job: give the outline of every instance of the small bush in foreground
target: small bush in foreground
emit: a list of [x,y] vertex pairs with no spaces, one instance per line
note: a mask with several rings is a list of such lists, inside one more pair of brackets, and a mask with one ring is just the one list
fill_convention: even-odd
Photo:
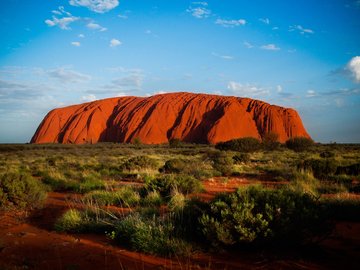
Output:
[[43,203],[46,197],[46,190],[40,181],[25,173],[13,172],[10,172],[0,175],[0,207],[6,207],[12,205],[22,208],[28,207],[31,208],[35,208],[40,207]]
[[189,255],[191,250],[191,246],[181,239],[174,237],[174,225],[171,220],[152,217],[153,218],[147,218],[135,212],[136,213],[131,214],[118,222],[115,226],[115,230],[110,234],[111,238],[115,240],[119,243],[128,246],[134,250],[141,251],[146,253],[166,256],[173,255]]
[[247,243],[280,243],[288,245],[295,244],[300,244],[308,241],[327,232],[327,228],[324,222],[324,213],[318,201],[311,195],[292,191],[287,189],[275,190],[262,189],[258,187],[251,187],[247,189],[238,189],[235,193],[222,195],[219,196],[210,203],[210,211],[200,217],[200,221],[204,235],[213,246],[232,246]]
[[314,144],[314,142],[312,139],[304,137],[293,137],[295,138],[291,138],[285,142],[286,146],[286,147],[296,152],[301,152],[309,150]]

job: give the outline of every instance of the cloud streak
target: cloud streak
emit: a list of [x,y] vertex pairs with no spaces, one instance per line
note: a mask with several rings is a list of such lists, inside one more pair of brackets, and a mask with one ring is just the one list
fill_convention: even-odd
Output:
[[242,19],[235,20],[231,20],[217,19],[215,22],[215,24],[220,25],[224,27],[234,27],[244,25],[246,24],[246,20]]
[[69,3],[70,5],[75,6],[85,7],[94,12],[99,13],[104,13],[109,11],[115,8],[119,5],[119,1],[117,0],[70,0]]

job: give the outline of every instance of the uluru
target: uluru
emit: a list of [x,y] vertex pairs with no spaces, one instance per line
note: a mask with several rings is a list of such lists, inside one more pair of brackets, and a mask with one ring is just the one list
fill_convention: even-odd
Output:
[[146,144],[161,144],[175,138],[185,142],[200,143],[215,143],[243,137],[252,137],[261,139],[263,135],[272,132],[279,135],[279,141],[283,142],[293,137],[310,137],[304,127],[300,117],[294,109],[271,105],[265,102],[248,98],[180,92],[176,93],[161,94],[148,97],[136,97],[132,96],[111,98],[60,108],[54,109],[47,114],[37,129],[31,140],[31,143],[53,143],[76,144],[107,142],[129,143],[137,139]]

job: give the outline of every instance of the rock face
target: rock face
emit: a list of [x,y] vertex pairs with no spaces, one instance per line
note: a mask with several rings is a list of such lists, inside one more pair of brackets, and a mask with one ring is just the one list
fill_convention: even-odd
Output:
[[279,136],[279,140],[283,142],[292,137],[310,137],[306,131],[298,114],[295,110],[272,105],[261,101],[237,97],[187,93],[171,93],[145,97],[126,97],[112,98],[55,109],[49,112],[41,123],[31,140],[32,143],[73,143],[77,144],[103,142],[131,142],[138,137],[145,144],[156,144],[167,143],[170,139],[175,138],[188,142],[205,143],[215,143],[242,137],[254,137],[259,139],[268,132],[276,132]]

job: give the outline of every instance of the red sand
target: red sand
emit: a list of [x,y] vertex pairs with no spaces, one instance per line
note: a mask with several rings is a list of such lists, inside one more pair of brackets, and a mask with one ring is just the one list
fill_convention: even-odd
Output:
[[259,138],[269,132],[278,133],[281,143],[292,137],[309,137],[298,114],[295,110],[272,105],[261,101],[237,97],[187,93],[172,93],[152,96],[147,98],[139,97],[123,97],[106,99],[52,110],[47,115],[38,128],[31,141],[33,143],[73,143],[77,144],[103,142],[124,142],[128,143],[138,138],[145,144],[157,144],[166,143],[171,139],[176,138],[186,142],[205,143],[215,143],[241,137],[252,137]]

